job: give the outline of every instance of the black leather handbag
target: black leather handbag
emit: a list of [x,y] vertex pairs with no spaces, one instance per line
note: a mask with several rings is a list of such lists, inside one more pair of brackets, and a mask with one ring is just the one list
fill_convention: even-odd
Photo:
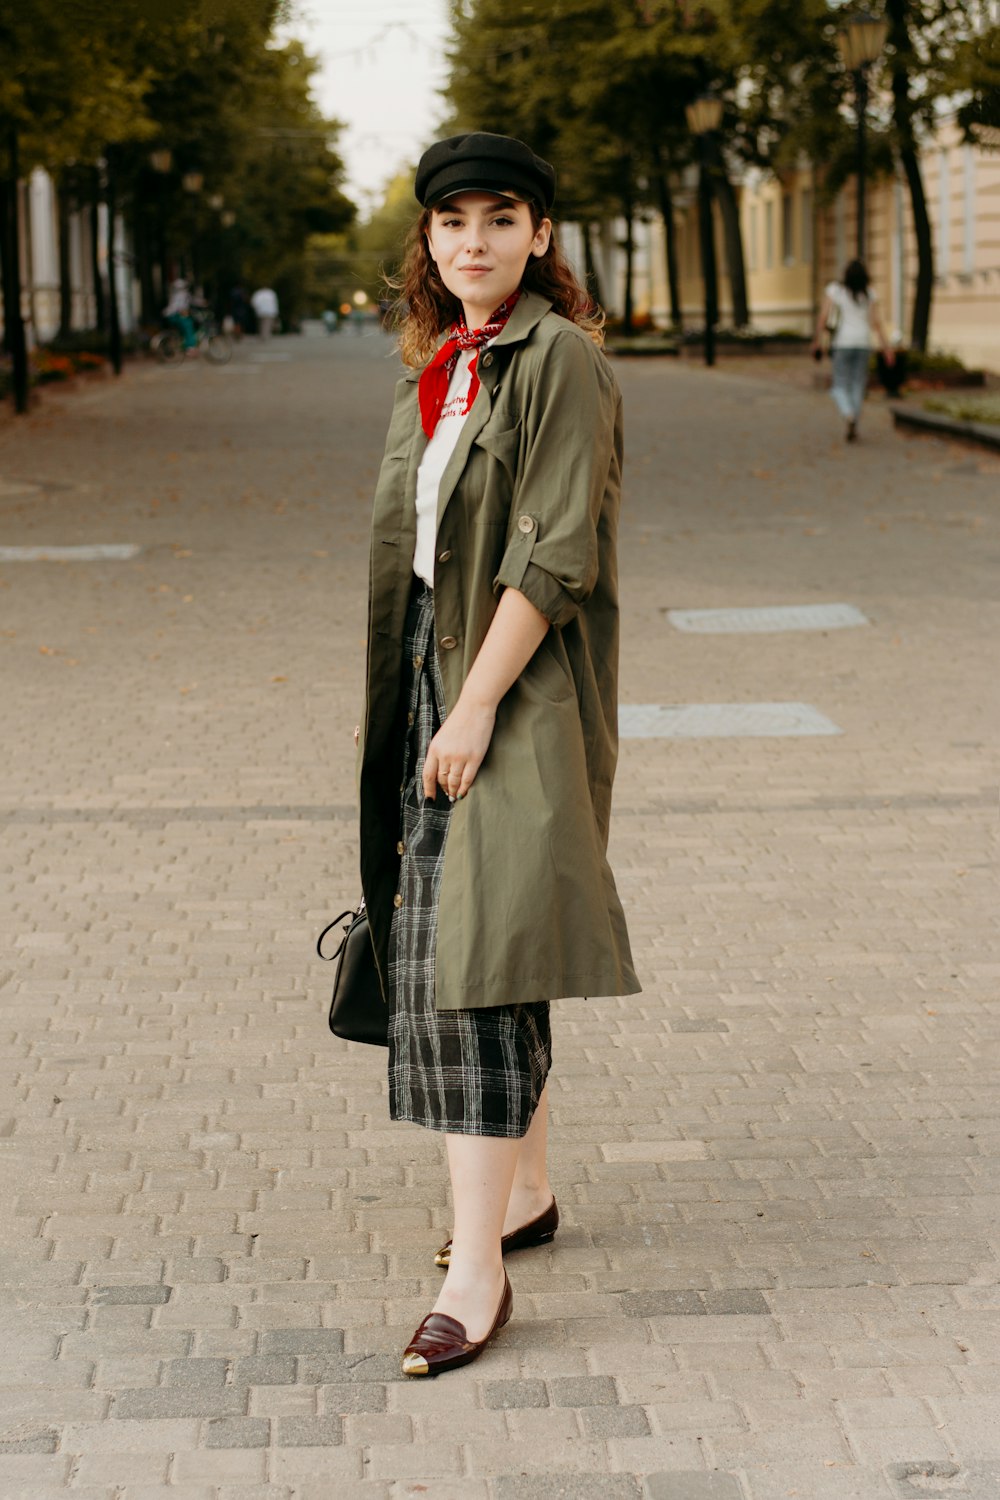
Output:
[[[323,930],[317,941],[317,955],[325,961],[337,961],[329,1019],[330,1031],[344,1040],[388,1047],[388,1011],[383,998],[376,968],[364,898],[356,909],[343,912]],[[344,936],[333,954],[323,954],[323,943],[328,934],[342,923]]]

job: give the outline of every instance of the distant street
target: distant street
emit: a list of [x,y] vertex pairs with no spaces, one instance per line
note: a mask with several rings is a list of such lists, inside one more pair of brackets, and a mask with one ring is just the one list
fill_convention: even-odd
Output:
[[[996,880],[1000,459],[938,440],[901,438],[875,401],[852,448],[828,398],[763,379],[750,360],[706,370],[673,359],[616,362],[626,401],[626,498],[621,527],[623,736],[611,851],[645,991],[631,1000],[562,1001],[554,1010],[553,1151],[562,1226],[553,1245],[511,1258],[515,1319],[476,1365],[426,1385],[402,1380],[397,1355],[435,1295],[434,1250],[451,1226],[440,1137],[388,1123],[383,1054],[333,1041],[325,1028],[331,971],[313,957],[315,933],[358,896],[352,748],[364,656],[368,512],[398,365],[388,338],[352,332],[242,344],[229,367],[134,365],[123,378],[45,397],[26,420],[0,414],[0,636],[4,665],[1,1023],[6,1042],[0,1132],[5,1356],[0,1374],[0,1495],[5,1500],[399,1500],[785,1500],[995,1500],[1000,1490],[1000,1079]],[[811,615],[670,616],[669,612],[852,605],[820,629]],[[17,548],[137,548],[135,553],[29,561]]]

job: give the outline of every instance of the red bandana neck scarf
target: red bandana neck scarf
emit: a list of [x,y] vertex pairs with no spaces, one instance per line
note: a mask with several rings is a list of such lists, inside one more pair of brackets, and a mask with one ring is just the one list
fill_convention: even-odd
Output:
[[[463,320],[453,325],[446,340],[420,376],[418,387],[419,404],[423,429],[428,438],[433,436],[443,407],[460,352],[469,349],[479,349],[502,331],[520,295],[518,290],[496,309],[483,327],[470,331]],[[480,385],[474,362],[472,367],[472,378],[466,410],[470,409]]]

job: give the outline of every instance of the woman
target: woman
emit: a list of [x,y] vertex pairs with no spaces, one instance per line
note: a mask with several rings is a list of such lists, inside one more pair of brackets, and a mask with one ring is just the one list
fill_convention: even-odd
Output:
[[847,423],[845,437],[848,442],[856,442],[858,422],[868,386],[871,334],[873,329],[880,343],[886,364],[891,367],[894,363],[895,353],[887,338],[877,305],[877,294],[871,286],[866,268],[860,260],[854,259],[846,266],[842,283],[832,282],[827,285],[817,320],[813,344],[814,353],[820,350],[824,330],[833,326],[831,346],[833,373],[831,394]]
[[552,1240],[559,1218],[546,1170],[546,1081],[551,1059],[549,1001],[564,996],[637,992],[625,922],[605,855],[616,750],[618,621],[615,543],[621,464],[620,395],[598,343],[600,325],[551,236],[554,170],[516,139],[476,132],[439,142],[421,158],[414,188],[422,206],[398,285],[406,308],[400,347],[410,371],[399,384],[374,503],[365,717],[360,731],[361,877],[379,975],[389,1010],[390,1116],[444,1132],[454,1206],[453,1237],[434,1258],[448,1270],[440,1295],[404,1353],[406,1375],[436,1374],[474,1359],[512,1313],[503,1252]]

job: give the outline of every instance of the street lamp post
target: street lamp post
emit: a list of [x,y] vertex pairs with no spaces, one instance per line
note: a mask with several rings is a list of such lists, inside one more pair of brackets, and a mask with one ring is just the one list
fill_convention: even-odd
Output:
[[844,27],[838,34],[838,45],[845,68],[851,72],[854,81],[857,122],[856,207],[857,230],[856,239],[856,253],[859,260],[865,259],[865,228],[866,121],[868,97],[867,70],[881,52],[887,36],[887,23],[862,11],[848,19]]
[[707,366],[715,365],[715,328],[718,316],[717,276],[708,145],[710,135],[720,126],[722,112],[722,100],[707,93],[685,107],[689,129],[698,141],[700,162],[699,179],[699,208],[700,234],[705,303],[704,361]]

